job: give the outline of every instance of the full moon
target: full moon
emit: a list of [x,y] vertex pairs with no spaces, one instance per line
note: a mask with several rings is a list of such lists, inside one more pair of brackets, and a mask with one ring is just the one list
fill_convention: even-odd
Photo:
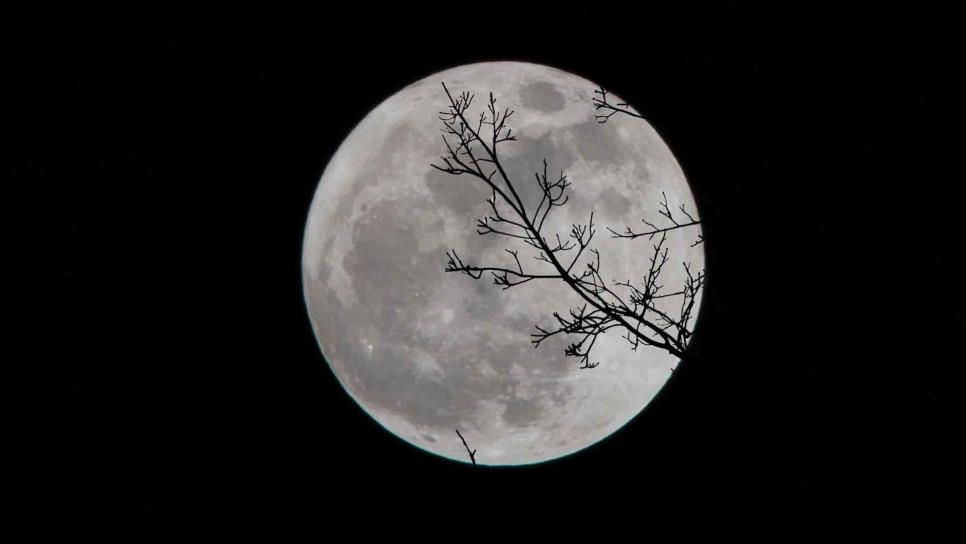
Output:
[[[669,353],[644,345],[633,351],[619,328],[600,335],[591,357],[598,367],[583,370],[575,358],[564,356],[564,347],[576,338],[557,335],[535,348],[530,339],[537,325],[553,327],[554,315],[580,306],[580,298],[560,280],[539,280],[504,291],[487,276],[479,280],[444,270],[449,249],[476,265],[514,265],[506,249],[517,249],[524,265],[537,273],[547,264],[534,259],[534,249],[509,238],[477,234],[476,220],[487,215],[490,191],[480,179],[446,174],[431,167],[445,152],[439,116],[450,105],[441,82],[454,93],[476,93],[468,116],[477,120],[492,92],[498,107],[516,111],[507,122],[517,139],[499,144],[505,170],[527,199],[540,194],[533,177],[546,161],[554,177],[562,170],[571,182],[567,204],[552,211],[543,232],[567,237],[572,224],[585,224],[593,211],[602,276],[608,280],[640,282],[647,269],[655,240],[613,238],[606,228],[644,230],[642,218],[657,224],[663,197],[673,211],[682,206],[697,219],[695,203],[680,165],[647,120],[618,114],[602,125],[595,120],[592,99],[596,84],[568,72],[530,63],[492,62],[454,67],[410,84],[378,105],[351,131],[328,164],[315,192],[305,228],[302,261],[304,295],[310,320],[325,360],[349,396],[385,429],[418,448],[449,459],[471,462],[457,429],[483,465],[524,465],[555,459],[589,447],[623,427],[647,406],[671,375],[679,360]],[[668,263],[661,277],[666,291],[675,291],[685,281],[684,262],[699,271],[704,265],[703,245],[692,245],[701,231],[690,227],[667,233]]]

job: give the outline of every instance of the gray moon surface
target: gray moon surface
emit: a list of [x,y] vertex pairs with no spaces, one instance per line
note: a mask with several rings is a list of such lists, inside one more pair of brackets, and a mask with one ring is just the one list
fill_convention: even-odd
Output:
[[[682,170],[664,141],[647,121],[618,114],[605,124],[595,122],[592,99],[596,84],[568,72],[529,63],[497,62],[465,65],[437,73],[409,85],[379,104],[345,138],[323,173],[310,208],[303,241],[303,288],[309,317],[325,360],[351,398],[390,433],[424,450],[456,461],[471,461],[455,430],[462,432],[481,465],[523,465],[555,459],[591,446],[624,426],[647,406],[671,375],[679,360],[665,352],[644,346],[633,352],[616,328],[602,335],[594,349],[595,369],[580,369],[577,359],[564,356],[564,346],[575,338],[554,337],[535,349],[529,339],[535,325],[552,326],[554,311],[564,314],[580,300],[562,282],[538,280],[504,291],[485,276],[477,282],[462,274],[444,272],[447,250],[456,249],[465,260],[477,265],[512,265],[504,248],[519,249],[522,263],[534,273],[545,271],[530,247],[502,237],[477,235],[475,220],[487,214],[489,192],[479,179],[444,174],[430,167],[444,152],[438,113],[449,106],[441,81],[455,94],[466,90],[477,94],[469,114],[478,116],[492,91],[499,106],[516,110],[509,123],[518,140],[499,144],[506,170],[532,207],[539,199],[533,175],[547,159],[550,172],[564,171],[572,183],[569,202],[552,213],[544,232],[566,236],[572,223],[586,223],[591,210],[598,229],[593,245],[600,250],[603,277],[639,283],[652,251],[648,239],[613,239],[604,227],[643,229],[642,217],[659,224],[658,206],[664,191],[672,210],[682,205],[697,218],[696,206]],[[684,281],[683,262],[699,270],[704,266],[703,246],[690,247],[700,232],[692,227],[668,234],[669,261],[662,276],[666,291],[676,290]]]

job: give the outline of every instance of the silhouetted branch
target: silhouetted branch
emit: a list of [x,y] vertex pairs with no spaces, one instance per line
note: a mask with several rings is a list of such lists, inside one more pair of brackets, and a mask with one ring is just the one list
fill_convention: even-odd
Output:
[[[455,97],[443,83],[450,107],[439,115],[446,152],[433,167],[452,175],[469,175],[490,187],[489,214],[477,220],[477,234],[496,235],[519,241],[533,249],[537,269],[531,270],[524,266],[516,249],[504,249],[513,261],[503,265],[476,265],[465,262],[455,250],[447,252],[446,272],[460,272],[477,280],[487,273],[505,290],[536,280],[557,280],[582,299],[581,306],[563,314],[554,312],[554,326],[537,326],[531,340],[535,347],[552,336],[565,335],[576,338],[565,348],[565,355],[578,358],[581,368],[594,368],[600,363],[591,361],[591,353],[600,335],[619,327],[634,350],[642,344],[662,349],[680,358],[684,358],[690,334],[687,328],[693,309],[695,296],[703,284],[703,272],[694,276],[686,265],[687,280],[683,287],[671,293],[662,292],[660,277],[669,258],[665,242],[668,231],[701,224],[681,206],[679,211],[686,219],[677,220],[664,195],[659,212],[671,225],[660,228],[646,221],[651,231],[618,233],[608,228],[617,238],[660,237],[654,245],[649,267],[639,285],[607,279],[601,273],[601,253],[591,246],[596,232],[593,211],[586,224],[573,224],[566,235],[544,232],[550,213],[568,202],[570,182],[564,172],[551,176],[546,159],[533,177],[542,197],[536,207],[529,210],[502,164],[498,151],[499,145],[516,139],[505,121],[514,113],[507,109],[499,110],[491,92],[485,111],[470,120],[469,109],[474,97],[464,92]],[[681,302],[678,315],[672,316],[658,306],[657,300],[680,296]],[[626,104],[608,104],[606,92],[601,89],[598,108],[614,110],[607,117],[621,111]]]
[[456,432],[461,440],[465,448],[468,453],[472,463],[475,467],[476,464],[475,459],[475,454],[477,450],[470,450],[470,449],[465,439],[457,428]]
[[602,124],[607,122],[611,117],[619,113],[625,114],[637,118],[644,118],[641,115],[630,110],[628,104],[623,102],[617,103],[612,103],[608,101],[608,92],[601,87],[594,91],[593,104],[596,112],[595,117],[596,121]]
[[[679,223],[676,219],[668,204],[666,194],[662,191],[662,199],[661,206],[658,213],[669,221],[672,225],[661,228],[643,218],[640,220],[647,225],[650,230],[639,232],[634,231],[629,227],[625,227],[625,232],[618,232],[608,228],[614,238],[627,238],[631,239],[645,236],[651,239],[658,234],[663,234],[677,229],[700,225],[701,221],[697,220],[685,209],[683,205],[679,206],[679,211],[687,217],[688,221],[684,223]],[[690,246],[693,247],[704,241],[703,235],[699,234],[698,239]]]
[[581,339],[568,345],[565,351],[565,355],[579,357],[581,364],[580,368],[595,368],[599,363],[589,363],[590,352],[599,335],[609,329],[620,325],[615,323],[613,318],[598,310],[587,312],[587,305],[583,304],[579,309],[571,309],[567,318],[554,311],[553,317],[557,320],[559,326],[554,329],[545,329],[537,325],[537,332],[532,334],[532,342],[536,348],[546,339],[557,334],[562,334],[578,335]]

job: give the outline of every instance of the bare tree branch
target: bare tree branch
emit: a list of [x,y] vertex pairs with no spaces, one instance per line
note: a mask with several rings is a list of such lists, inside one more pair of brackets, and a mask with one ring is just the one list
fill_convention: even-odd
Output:
[[[625,227],[625,232],[618,232],[608,228],[614,238],[627,238],[631,239],[645,236],[652,240],[655,235],[666,233],[677,229],[700,225],[701,221],[697,220],[685,209],[683,205],[679,206],[679,211],[687,217],[688,221],[684,223],[678,222],[668,204],[666,194],[662,191],[662,199],[661,206],[658,213],[670,222],[670,226],[660,228],[645,219],[640,220],[649,227],[649,230],[638,232],[633,231],[630,227]],[[703,242],[704,240],[703,236],[699,234],[698,239],[690,246],[693,247]]]
[[[554,326],[537,326],[531,340],[536,348],[549,337],[564,335],[575,338],[565,349],[565,355],[577,358],[581,368],[595,368],[600,362],[591,362],[591,353],[600,335],[613,328],[620,328],[633,350],[643,344],[661,349],[683,359],[691,334],[688,328],[696,296],[705,281],[703,272],[694,275],[685,264],[687,279],[681,289],[668,293],[663,292],[660,277],[669,259],[665,242],[668,231],[701,224],[682,207],[677,211],[685,217],[678,220],[664,196],[658,213],[671,224],[661,228],[645,221],[651,230],[643,232],[608,230],[617,238],[660,237],[654,245],[649,267],[639,284],[605,279],[601,271],[601,254],[592,245],[596,230],[592,211],[587,223],[574,224],[566,235],[544,232],[550,213],[569,202],[567,191],[571,184],[564,172],[552,176],[546,159],[533,177],[542,198],[531,210],[520,197],[514,182],[503,167],[498,151],[500,144],[516,140],[505,121],[514,113],[510,109],[499,110],[492,92],[485,110],[476,117],[468,112],[475,96],[466,92],[454,96],[444,83],[443,88],[449,101],[448,109],[439,114],[446,152],[433,167],[451,175],[469,175],[490,187],[489,214],[477,221],[477,234],[501,236],[522,242],[534,250],[537,270],[524,266],[517,250],[505,249],[511,261],[504,265],[478,265],[465,262],[455,250],[447,252],[446,272],[458,272],[478,280],[487,272],[504,291],[535,280],[555,280],[582,299],[581,306],[562,314],[554,312]],[[618,111],[641,117],[623,109],[627,104],[610,104],[602,88],[594,102],[598,110],[610,111],[602,122]],[[658,307],[657,300],[679,296],[681,303],[676,316]]]
[[461,440],[465,448],[468,453],[472,463],[475,467],[476,464],[475,459],[475,454],[477,450],[470,450],[470,449],[465,439],[457,428],[456,432]]
[[638,118],[644,118],[641,115],[630,110],[628,104],[623,102],[617,103],[612,103],[608,101],[608,92],[602,87],[594,91],[594,96],[592,100],[596,112],[595,117],[596,121],[602,124],[607,122],[611,117],[619,113]]

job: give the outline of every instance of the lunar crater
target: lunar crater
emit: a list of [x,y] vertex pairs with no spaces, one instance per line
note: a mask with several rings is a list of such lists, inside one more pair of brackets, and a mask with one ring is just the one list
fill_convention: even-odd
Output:
[[521,103],[524,107],[545,113],[555,113],[565,108],[565,96],[551,83],[544,81],[536,81],[524,87],[520,93]]

